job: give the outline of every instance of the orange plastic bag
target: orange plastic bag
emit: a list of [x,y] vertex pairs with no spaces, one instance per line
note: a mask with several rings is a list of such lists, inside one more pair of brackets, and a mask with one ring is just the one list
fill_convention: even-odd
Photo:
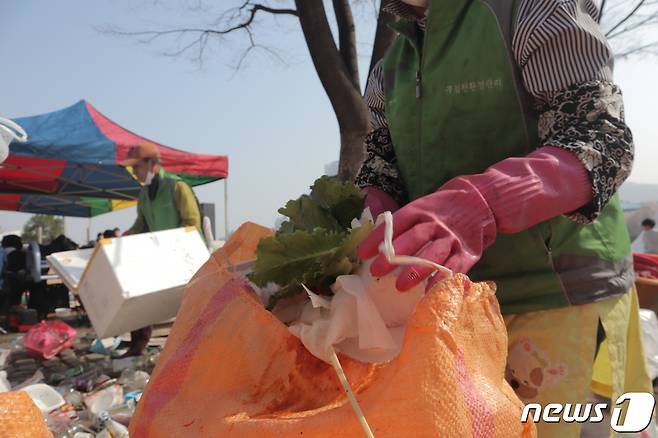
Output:
[[0,438],[52,438],[52,434],[48,430],[41,413],[28,394],[22,391],[0,393]]
[[[190,282],[169,339],[131,423],[131,437],[201,436],[272,437],[304,436],[319,437],[362,437],[363,432],[332,368],[309,353],[295,336],[258,301],[244,280],[233,276],[214,256]],[[533,424],[520,424],[522,405],[504,379],[507,344],[505,327],[491,284],[472,284],[465,276],[458,275],[440,284],[423,298],[409,323],[402,351],[396,359],[384,364],[365,364],[341,356],[342,365],[375,437],[532,437],[535,433]]]

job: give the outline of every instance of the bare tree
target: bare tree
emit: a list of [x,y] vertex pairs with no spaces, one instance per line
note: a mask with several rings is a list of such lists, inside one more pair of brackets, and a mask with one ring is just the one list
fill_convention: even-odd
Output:
[[[282,17],[298,20],[317,74],[329,98],[338,122],[340,133],[340,148],[339,177],[345,180],[354,178],[357,172],[363,156],[363,140],[368,130],[368,109],[363,101],[358,62],[359,57],[356,39],[356,21],[352,10],[358,5],[372,8],[372,13],[378,20],[371,50],[370,71],[396,36],[385,24],[393,19],[382,10],[386,0],[299,0],[242,0],[241,4],[232,8],[223,8],[214,22],[197,27],[176,27],[171,29],[128,32],[115,29],[102,29],[112,34],[135,37],[146,43],[169,37],[178,41],[177,49],[167,53],[171,56],[191,55],[196,62],[202,63],[209,41],[214,40],[225,42],[229,36],[240,34],[247,37],[247,45],[238,58],[235,68],[240,68],[247,57],[255,51],[261,50],[277,59],[282,59],[275,49],[260,43],[254,32],[260,16]],[[600,0],[600,21],[605,33],[615,47],[618,57],[656,53],[658,41],[646,32],[658,22],[658,0]],[[213,13],[204,6],[203,0],[196,0],[197,4],[189,8],[198,10],[205,18]],[[331,3],[332,11],[325,9],[325,3]]]
[[600,15],[599,19],[604,33],[614,47],[617,58],[626,58],[631,56],[652,55],[658,54],[658,0],[600,0]]
[[[298,20],[317,74],[329,98],[338,122],[340,133],[339,177],[344,180],[353,179],[358,171],[363,155],[363,141],[368,129],[369,118],[368,109],[363,101],[358,62],[359,57],[356,36],[356,25],[353,9],[354,4],[372,8],[373,16],[377,16],[378,24],[371,54],[371,68],[380,57],[393,39],[394,33],[384,24],[385,14],[381,13],[381,2],[374,0],[331,0],[332,11],[327,11],[324,0],[243,0],[242,5],[224,10],[213,24],[199,27],[177,27],[172,29],[131,32],[108,28],[100,29],[104,32],[137,38],[142,42],[148,43],[167,37],[176,39],[180,46],[166,54],[171,56],[192,55],[195,61],[202,62],[210,39],[224,39],[229,35],[241,33],[248,38],[248,46],[242,51],[235,67],[239,68],[247,57],[256,50],[260,50],[280,59],[277,50],[260,43],[253,31],[259,17],[266,14],[278,17],[288,17]],[[200,0],[196,6],[201,12],[206,12]]]

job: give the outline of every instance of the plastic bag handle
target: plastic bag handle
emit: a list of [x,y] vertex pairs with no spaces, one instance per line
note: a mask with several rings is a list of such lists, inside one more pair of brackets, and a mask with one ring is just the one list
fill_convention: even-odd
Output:
[[391,211],[386,211],[379,216],[377,221],[379,225],[383,219],[385,226],[385,233],[384,240],[379,248],[380,252],[384,254],[389,264],[396,265],[422,265],[427,266],[450,277],[454,275],[453,271],[446,267],[426,259],[413,256],[399,256],[395,254],[393,243],[393,219]]
[[17,141],[22,142],[27,141],[27,134],[24,129],[14,122],[8,119],[0,117],[0,128],[2,128],[6,131],[10,133]]

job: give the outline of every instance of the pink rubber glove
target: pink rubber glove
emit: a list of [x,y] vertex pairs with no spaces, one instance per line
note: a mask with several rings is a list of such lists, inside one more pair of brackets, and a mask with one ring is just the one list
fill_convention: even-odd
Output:
[[[573,154],[557,148],[543,147],[525,157],[506,159],[494,165],[482,174],[457,177],[447,183],[436,192],[416,200],[403,207],[393,215],[394,235],[394,247],[397,255],[416,255],[446,266],[456,272],[467,273],[479,260],[484,250],[493,243],[497,232],[508,233],[520,232],[548,219],[573,211],[591,201],[591,183],[583,165]],[[399,291],[409,290],[433,273],[429,267],[409,266],[400,273],[396,285]],[[358,257],[364,260],[376,256],[384,235],[384,227],[380,225],[359,248]],[[377,277],[385,275],[396,268],[388,263],[383,255],[379,255],[371,267],[371,273]],[[430,285],[440,279],[435,276]]]
[[366,193],[365,207],[369,207],[372,215],[375,220],[378,215],[386,211],[389,211],[393,213],[399,209],[399,204],[389,195],[381,189],[373,186],[362,188],[362,192]]

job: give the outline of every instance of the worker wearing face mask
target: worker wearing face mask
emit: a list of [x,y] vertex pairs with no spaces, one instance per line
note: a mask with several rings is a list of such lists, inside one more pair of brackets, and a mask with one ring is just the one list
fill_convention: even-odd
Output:
[[[400,35],[371,74],[364,98],[371,111],[371,130],[366,139],[366,158],[355,182],[367,193],[366,203],[375,214],[388,210],[393,212],[395,252],[400,255],[417,255],[469,275],[473,281],[494,281],[510,339],[506,378],[521,400],[527,403],[586,403],[598,350],[607,356],[611,365],[610,394],[614,402],[622,392],[651,390],[642,350],[629,237],[616,191],[632,170],[633,140],[625,121],[621,91],[612,78],[613,54],[597,24],[599,13],[593,0],[388,0],[387,10],[399,18],[392,26]],[[378,278],[395,269],[377,252],[385,232],[381,226],[358,249],[361,260],[377,257],[370,268]],[[539,437],[578,437],[581,426],[576,422],[538,423]],[[398,273],[397,288],[404,293],[433,273],[423,266],[410,266]]]
[[137,219],[132,227],[123,234],[127,235],[148,232],[154,232],[183,227],[192,226],[200,230],[201,224],[201,217],[197,200],[190,186],[176,176],[166,173],[160,162],[160,151],[154,144],[145,143],[134,147],[130,150],[127,159],[121,162],[121,166],[132,167],[133,173],[139,182],[143,184],[138,197]]
[[[127,235],[161,231],[183,227],[194,226],[200,233],[201,227],[201,216],[197,199],[191,187],[179,178],[173,175],[166,173],[160,162],[160,151],[154,144],[144,143],[131,148],[126,159],[119,164],[132,169],[133,173],[139,182],[143,184],[138,197],[137,218],[133,226],[123,234]],[[147,327],[131,333],[131,344],[127,356],[140,355],[148,343],[151,335],[151,327]]]

